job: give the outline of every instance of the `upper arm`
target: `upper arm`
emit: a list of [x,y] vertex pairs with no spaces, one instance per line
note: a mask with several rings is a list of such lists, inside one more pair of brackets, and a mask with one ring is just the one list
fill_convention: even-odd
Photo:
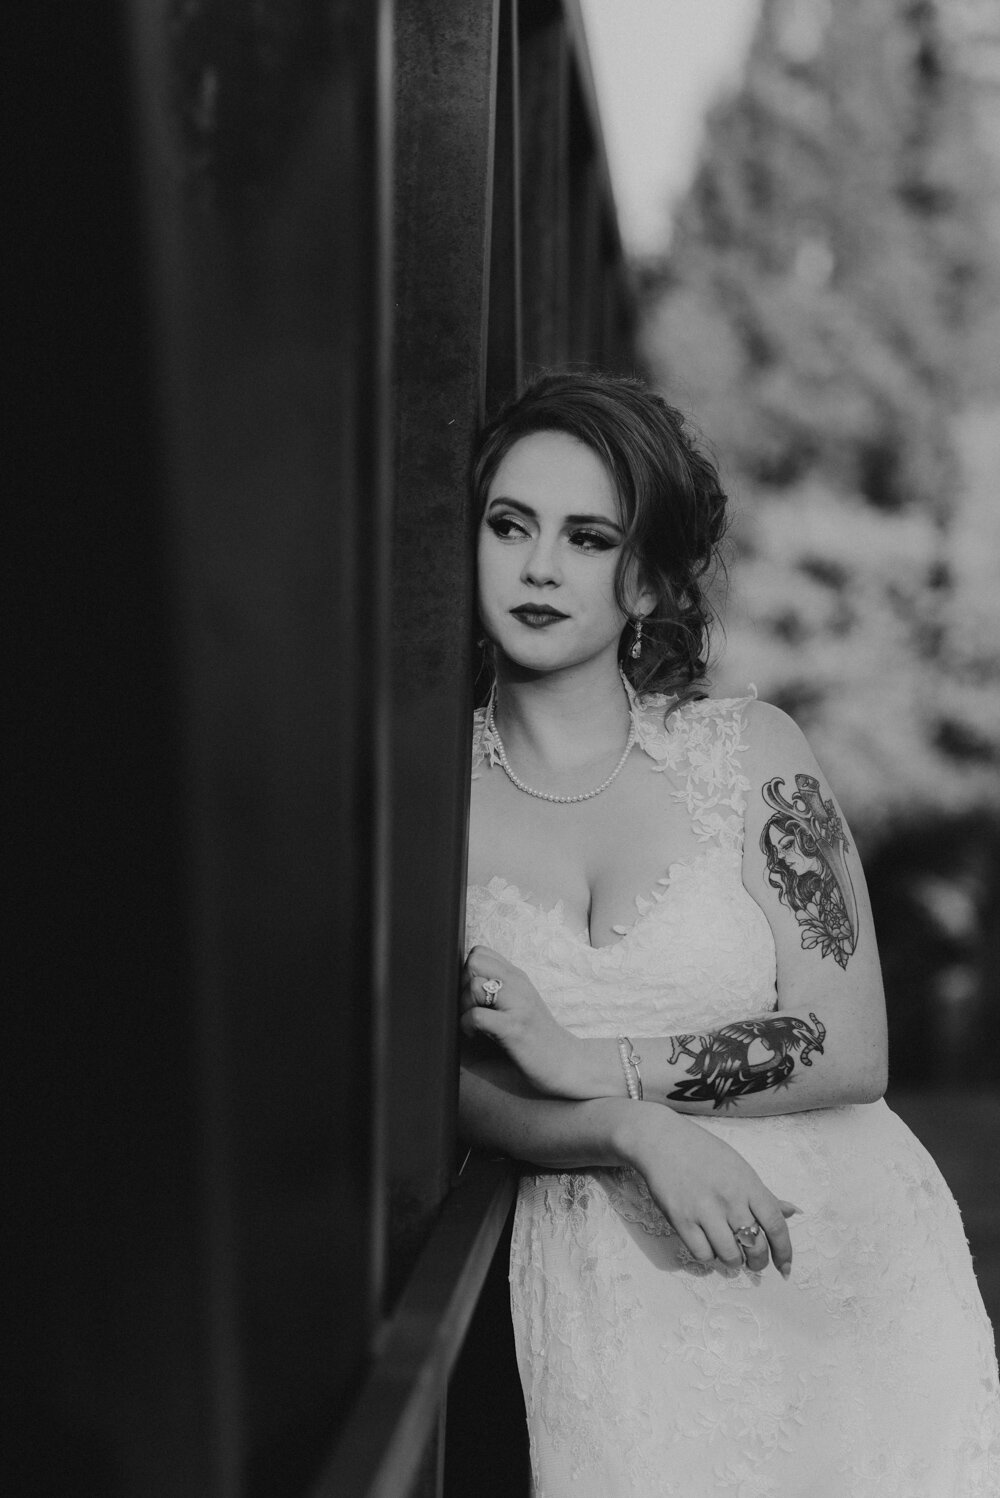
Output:
[[748,709],[745,772],[748,784],[743,863],[743,884],[769,921],[777,953],[778,1009],[808,1012],[811,1005],[821,1005],[843,1037],[857,1042],[874,1075],[885,1072],[885,1013],[880,968],[868,893],[853,837],[803,734],[787,715],[768,704],[754,702]]

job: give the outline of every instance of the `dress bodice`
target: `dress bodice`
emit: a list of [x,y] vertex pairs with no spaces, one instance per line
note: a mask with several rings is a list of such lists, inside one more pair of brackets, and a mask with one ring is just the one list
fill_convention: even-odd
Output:
[[[631,700],[639,747],[663,781],[663,795],[685,805],[700,852],[667,867],[654,889],[636,896],[636,919],[627,927],[615,927],[619,940],[606,946],[592,947],[586,932],[574,929],[561,902],[547,909],[501,876],[468,888],[467,943],[493,947],[526,972],[560,1023],[582,1036],[659,1035],[714,1026],[771,1011],[776,1003],[774,946],[769,923],[742,883],[743,830],[748,785],[740,765],[745,742],[747,698],[689,702],[670,711],[672,698],[650,696]],[[473,742],[473,776],[499,763],[483,711],[476,715]]]

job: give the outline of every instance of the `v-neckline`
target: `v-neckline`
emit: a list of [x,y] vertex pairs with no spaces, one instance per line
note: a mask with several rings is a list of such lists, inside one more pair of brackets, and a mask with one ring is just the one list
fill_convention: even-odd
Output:
[[554,922],[564,934],[580,946],[592,952],[611,952],[623,947],[651,914],[667,900],[678,873],[690,871],[707,861],[713,853],[722,851],[713,847],[707,847],[690,859],[674,860],[647,895],[638,894],[632,898],[637,912],[635,919],[624,930],[612,925],[611,929],[619,932],[618,941],[596,944],[591,941],[589,930],[576,930],[566,917],[565,900],[559,898],[553,906],[544,906],[503,875],[495,875],[485,884],[469,884],[468,889],[477,893],[497,894],[503,891],[515,898],[511,902],[544,920]]

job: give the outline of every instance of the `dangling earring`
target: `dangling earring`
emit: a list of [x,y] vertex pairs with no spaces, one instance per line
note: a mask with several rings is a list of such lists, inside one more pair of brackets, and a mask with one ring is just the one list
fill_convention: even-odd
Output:
[[641,617],[634,621],[635,638],[630,650],[630,655],[633,660],[639,659],[641,653],[643,624]]

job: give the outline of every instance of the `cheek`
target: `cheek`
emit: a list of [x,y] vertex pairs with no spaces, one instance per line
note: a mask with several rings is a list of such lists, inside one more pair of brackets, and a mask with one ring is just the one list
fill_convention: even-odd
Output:
[[477,593],[480,612],[488,612],[492,604],[496,605],[498,588],[503,584],[506,570],[503,565],[506,558],[504,549],[496,545],[490,532],[485,527],[481,530],[477,546],[477,560],[476,571]]
[[476,557],[476,576],[481,590],[484,585],[488,586],[492,573],[492,549],[489,544],[490,537],[485,527],[481,527],[477,538]]
[[[602,608],[615,616],[623,626],[627,619],[627,612],[620,607],[616,593],[617,566],[613,561],[601,569],[601,575],[594,585],[596,594],[600,601]],[[626,585],[625,594],[626,601],[630,595]]]

